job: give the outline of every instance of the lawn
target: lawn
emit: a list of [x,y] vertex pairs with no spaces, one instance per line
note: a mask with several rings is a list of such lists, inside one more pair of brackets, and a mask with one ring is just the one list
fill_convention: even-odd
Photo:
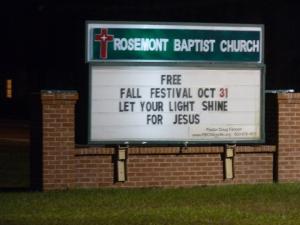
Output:
[[38,192],[0,193],[0,224],[8,225],[13,224],[19,225],[26,224],[36,225],[65,224],[77,225],[100,224],[110,225],[117,224],[129,224],[154,225],[159,224],[168,225],[196,224],[203,225],[252,225],[256,224],[289,225],[295,225],[300,224],[300,184],[268,184],[264,185],[245,185],[210,187],[203,187],[183,189],[110,189],[88,190],[78,190],[42,193]]

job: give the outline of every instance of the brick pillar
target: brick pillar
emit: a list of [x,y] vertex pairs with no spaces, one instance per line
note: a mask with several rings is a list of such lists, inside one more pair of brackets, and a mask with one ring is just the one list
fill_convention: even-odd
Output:
[[42,186],[43,190],[64,189],[74,187],[75,183],[75,140],[74,141],[75,133],[75,126],[74,122],[75,112],[75,105],[78,98],[77,92],[73,91],[42,91],[41,95],[42,105],[42,161],[43,159],[42,168],[43,173],[42,176]]
[[278,94],[278,158],[278,182],[300,182],[300,93],[285,93],[283,94]]

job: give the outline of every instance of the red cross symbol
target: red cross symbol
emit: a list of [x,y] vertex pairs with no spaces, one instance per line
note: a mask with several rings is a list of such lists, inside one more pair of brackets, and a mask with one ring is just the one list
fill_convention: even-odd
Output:
[[106,59],[107,58],[107,54],[108,42],[113,40],[114,35],[110,35],[108,34],[108,30],[106,27],[105,29],[101,29],[101,30],[100,34],[96,34],[95,39],[95,41],[100,42],[100,56],[102,59]]

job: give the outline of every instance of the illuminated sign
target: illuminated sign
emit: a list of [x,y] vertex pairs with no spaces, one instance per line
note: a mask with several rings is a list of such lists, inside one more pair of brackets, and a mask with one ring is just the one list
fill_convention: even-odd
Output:
[[225,143],[248,142],[260,142],[264,140],[263,121],[264,109],[263,105],[264,97],[264,68],[256,65],[251,67],[221,66],[198,66],[194,65],[184,66],[106,66],[90,65],[90,127],[89,142],[94,143],[105,143],[109,144],[118,143],[171,143],[182,142],[195,143],[216,142]]
[[171,62],[220,62],[263,63],[263,27],[260,25],[217,25],[205,24],[201,25],[193,24],[165,24],[167,25],[144,23],[125,23],[121,24],[113,23],[105,23],[87,22],[86,45],[86,62],[102,62],[106,61],[113,62],[162,62],[166,61]]

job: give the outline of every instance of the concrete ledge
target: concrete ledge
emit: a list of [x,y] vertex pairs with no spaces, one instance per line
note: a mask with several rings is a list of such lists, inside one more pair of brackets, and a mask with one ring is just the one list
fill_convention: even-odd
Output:
[[280,103],[293,104],[299,104],[300,102],[300,93],[279,93],[277,97],[278,98],[278,102]]
[[47,101],[62,100],[66,100],[75,101],[79,99],[79,96],[77,91],[68,90],[64,91],[56,90],[42,90],[41,93],[41,97],[42,101]]
[[[128,155],[149,155],[158,154],[162,155],[167,154],[220,154],[224,152],[224,146],[206,146],[204,147],[186,147],[188,148],[180,147],[130,147],[128,151]],[[97,147],[89,147],[77,146],[75,149],[75,156],[94,155],[113,155],[115,152],[115,148]],[[257,146],[237,146],[236,153],[272,153],[276,152],[276,145],[259,145]]]
[[257,146],[237,146],[236,153],[273,153],[277,151],[277,149],[275,145],[259,145]]

